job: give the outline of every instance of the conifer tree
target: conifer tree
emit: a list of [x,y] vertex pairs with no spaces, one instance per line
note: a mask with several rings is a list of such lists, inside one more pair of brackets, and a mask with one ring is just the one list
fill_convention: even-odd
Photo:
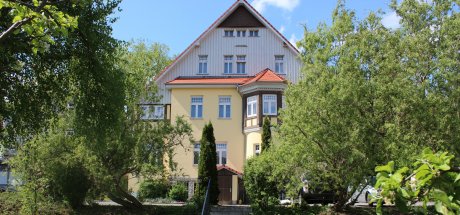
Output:
[[271,132],[271,128],[270,130],[271,124],[270,119],[267,117],[265,117],[263,122],[262,131],[262,151],[264,151],[270,148],[271,140],[272,139]]
[[217,182],[217,167],[216,169],[217,161],[216,146],[212,123],[210,122],[204,126],[200,143],[200,153],[199,162],[198,179],[198,183],[197,196],[205,197],[208,181],[211,180],[211,185],[209,193],[209,204],[217,204],[218,200],[218,194],[219,194]]

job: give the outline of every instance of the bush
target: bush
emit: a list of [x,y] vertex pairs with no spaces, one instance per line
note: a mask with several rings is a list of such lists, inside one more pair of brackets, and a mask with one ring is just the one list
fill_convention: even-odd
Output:
[[173,186],[172,187],[169,192],[169,197],[174,200],[179,201],[186,201],[188,197],[188,191],[187,186],[183,183],[178,183]]
[[161,180],[163,179],[155,180],[149,179],[144,181],[140,184],[139,193],[139,199],[141,200],[148,199],[161,198],[165,198],[167,195],[169,188],[169,183],[165,180]]
[[273,169],[273,163],[270,159],[269,154],[267,154],[271,151],[266,151],[259,156],[254,157],[248,160],[244,168],[244,172],[245,172],[243,180],[247,195],[248,195],[251,202],[252,210],[254,214],[264,214],[264,211],[272,210],[275,206],[279,204],[277,184],[274,178],[271,178],[272,173]]

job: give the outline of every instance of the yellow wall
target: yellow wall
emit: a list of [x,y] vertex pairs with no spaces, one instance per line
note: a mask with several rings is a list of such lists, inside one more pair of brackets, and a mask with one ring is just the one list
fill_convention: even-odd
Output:
[[[171,96],[171,117],[173,121],[176,116],[184,116],[192,126],[193,132],[193,138],[198,142],[201,138],[201,134],[205,123],[211,121],[213,125],[216,144],[223,143],[227,144],[227,166],[236,170],[242,172],[245,159],[244,154],[244,136],[242,132],[242,99],[236,88],[221,88],[215,89],[201,88],[199,89],[172,89]],[[185,176],[183,177],[197,178],[198,165],[193,165],[193,143],[185,142],[184,147],[175,147],[174,161],[178,164],[176,173]],[[218,102],[219,96],[231,96],[231,119],[218,119]],[[203,119],[190,119],[191,100],[191,96],[203,96]]]
[[262,130],[258,130],[258,131],[251,132],[246,134],[246,159],[247,159],[255,155],[255,145],[257,144],[261,145],[261,134]]

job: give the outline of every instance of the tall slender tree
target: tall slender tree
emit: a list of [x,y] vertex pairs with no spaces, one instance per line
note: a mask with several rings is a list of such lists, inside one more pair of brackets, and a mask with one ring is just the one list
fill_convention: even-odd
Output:
[[266,116],[264,119],[262,129],[262,151],[264,151],[270,148],[272,138],[271,129],[271,123],[269,117]]
[[217,204],[219,192],[218,188],[217,179],[217,167],[216,169],[217,161],[216,146],[212,123],[210,122],[204,126],[202,134],[202,138],[200,142],[200,155],[199,159],[198,182],[198,188],[196,192],[198,196],[204,197],[207,187],[208,181],[211,180],[211,186],[209,192],[209,202],[212,204]]

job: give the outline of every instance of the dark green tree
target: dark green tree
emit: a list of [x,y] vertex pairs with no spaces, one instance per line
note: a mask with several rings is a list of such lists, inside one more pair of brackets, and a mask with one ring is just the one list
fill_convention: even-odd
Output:
[[200,155],[199,159],[198,180],[198,187],[196,193],[197,196],[204,198],[209,180],[211,180],[211,186],[209,192],[209,202],[214,205],[218,203],[218,197],[219,193],[217,181],[217,159],[215,139],[214,134],[213,127],[211,122],[210,122],[204,126],[202,134],[202,138],[200,142]]
[[263,121],[262,132],[262,143],[261,147],[262,151],[269,149],[272,141],[271,127],[271,123],[270,118],[266,116]]

